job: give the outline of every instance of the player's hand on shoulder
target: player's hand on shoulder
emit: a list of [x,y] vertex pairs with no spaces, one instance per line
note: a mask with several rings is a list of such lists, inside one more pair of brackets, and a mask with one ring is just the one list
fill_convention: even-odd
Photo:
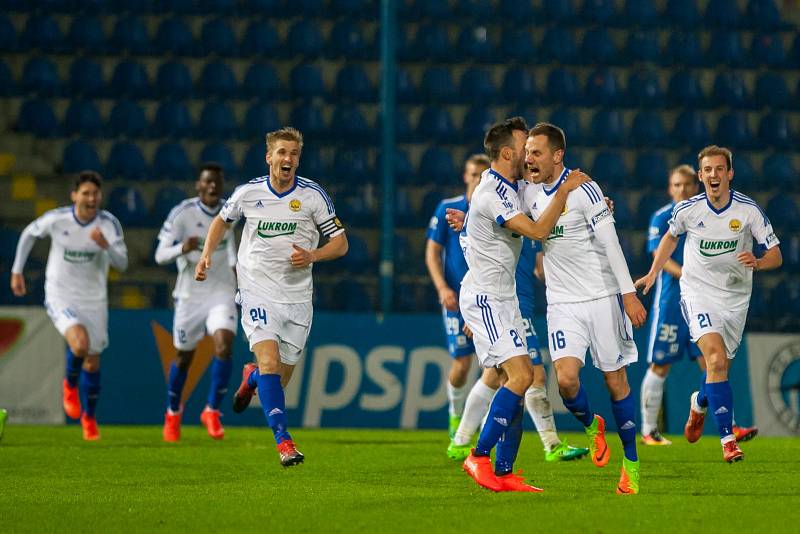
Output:
[[614,201],[608,197],[604,197],[604,201],[605,201],[609,209],[612,213],[613,215],[614,211]]
[[752,252],[746,251],[747,252],[742,252],[737,255],[737,260],[743,265],[747,268],[754,270],[757,268],[757,259]]
[[463,228],[465,217],[465,212],[452,208],[447,208],[445,218],[449,226],[455,231],[460,232]]
[[24,277],[21,273],[11,273],[11,280],[10,284],[12,292],[16,297],[23,297],[26,293],[26,288],[25,284]]
[[106,249],[110,246],[108,242],[105,238],[100,228],[95,226],[90,234],[91,239],[99,246],[104,249]]
[[635,293],[628,293],[623,295],[623,303],[626,313],[630,319],[634,327],[638,328],[644,325],[647,315],[644,307]]
[[205,281],[207,277],[207,270],[211,268],[211,257],[201,257],[196,266],[195,271],[195,280],[200,281]]
[[184,255],[192,251],[199,249],[199,238],[196,236],[192,236],[183,241],[182,252]]
[[579,169],[574,169],[569,172],[563,185],[566,189],[567,192],[577,189],[581,185],[591,181],[590,177]]
[[301,247],[295,244],[292,245],[294,251],[290,257],[290,261],[293,267],[298,268],[303,268],[308,266],[314,262],[314,258],[313,251],[308,250]]
[[453,312],[458,311],[458,299],[456,294],[450,287],[444,287],[438,291],[439,301],[447,310]]

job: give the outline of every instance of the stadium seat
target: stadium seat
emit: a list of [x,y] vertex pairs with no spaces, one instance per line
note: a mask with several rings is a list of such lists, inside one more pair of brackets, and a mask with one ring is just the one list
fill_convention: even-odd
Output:
[[[412,185],[418,183],[422,178],[416,174],[411,163],[410,158],[406,150],[401,149],[394,150],[394,171],[396,180],[399,185]],[[382,180],[382,156],[379,150],[376,158],[375,171],[377,176]],[[430,172],[422,175],[427,178],[431,176]]]
[[378,91],[373,85],[366,72],[362,66],[357,64],[346,64],[337,72],[335,86],[337,99],[341,99],[350,100],[354,102],[373,102],[377,100],[378,96]]
[[[345,279],[340,281],[334,286],[331,299],[335,309],[350,312],[361,312],[374,311],[376,308],[376,303],[374,298],[370,294],[362,283],[352,280]],[[351,249],[347,256],[353,254]]]
[[747,59],[742,46],[740,34],[729,30],[720,30],[713,33],[709,40],[709,45],[707,51],[707,55],[713,66],[723,64],[732,67],[740,67],[746,65]]
[[748,105],[750,100],[744,80],[742,76],[736,72],[732,71],[723,71],[718,74],[715,80],[713,90],[713,99],[716,104],[730,107],[734,109],[739,109]]
[[290,91],[293,96],[303,98],[311,98],[323,96],[326,93],[321,70],[317,65],[306,63],[299,63],[290,71]]
[[666,160],[662,153],[651,151],[644,151],[637,154],[634,167],[634,171],[631,183],[634,187],[646,190],[651,187],[657,190],[666,189],[668,169]]
[[790,195],[786,195],[784,192],[779,192],[769,199],[765,208],[766,213],[777,231],[794,231],[800,223],[800,209]]
[[631,73],[628,79],[626,97],[621,104],[631,106],[639,106],[649,108],[655,108],[664,106],[664,94],[661,86],[659,77],[655,71],[648,69],[639,69]]
[[273,24],[265,19],[259,19],[253,21],[247,26],[241,44],[241,54],[244,56],[267,57],[274,57],[280,53],[282,47],[279,39],[279,35]]
[[331,125],[335,125],[335,131],[332,135],[341,140],[348,140],[355,143],[366,144],[374,142],[376,138],[373,130],[368,124],[361,109],[356,104],[341,104],[334,107],[331,119]]
[[584,137],[579,118],[576,112],[572,109],[562,107],[552,112],[549,122],[558,125],[565,133],[567,142],[567,146],[574,145],[580,145],[584,143]]
[[[765,176],[760,173],[756,173],[755,169],[749,157],[744,153],[737,153],[733,163],[735,174],[736,188],[741,186],[746,190],[750,190],[751,187],[755,187],[769,189],[773,189],[774,185],[768,183]],[[696,159],[691,166],[696,167],[697,165]]]
[[177,56],[191,56],[196,54],[197,49],[192,31],[182,18],[176,17],[170,17],[162,21],[158,27],[155,42],[156,48],[162,53],[170,53]]
[[260,15],[273,15],[284,7],[284,0],[245,0],[242,6],[247,12]]
[[108,194],[108,208],[111,213],[115,215],[123,227],[139,227],[147,225],[148,221],[148,215],[142,194],[138,188],[133,187],[117,186]]
[[505,71],[501,92],[503,101],[509,103],[515,103],[523,105],[530,105],[538,102],[539,96],[533,72],[529,69],[520,66],[518,67],[511,67]]
[[461,130],[462,139],[469,143],[474,143],[481,142],[489,128],[495,123],[496,119],[490,108],[484,105],[476,105],[469,108],[466,112],[463,119]]
[[87,58],[78,58],[72,62],[69,72],[69,83],[70,95],[91,98],[99,98],[105,95],[106,89],[102,70],[99,64]]
[[592,143],[597,145],[614,147],[618,146],[626,141],[626,132],[622,114],[619,110],[611,109],[602,109],[594,113],[591,122],[590,136]]
[[223,19],[218,18],[214,18],[205,22],[202,27],[198,45],[201,54],[205,56],[215,56],[223,57],[234,56],[238,54],[238,45],[233,31],[229,24]]
[[17,33],[12,22],[4,13],[0,13],[0,52],[13,52],[18,48],[17,37]]
[[575,105],[581,103],[582,97],[581,91],[578,85],[577,78],[573,72],[564,68],[556,68],[549,72],[546,83],[546,90],[544,96],[545,100],[551,102],[566,105]]
[[[328,163],[321,150],[317,147],[308,146],[303,148],[302,155],[298,172],[302,176],[309,178],[316,181],[323,179],[327,180],[331,172]],[[262,163],[263,164],[265,149],[262,141],[260,150]]]
[[[786,191],[796,191],[800,189],[800,184],[797,183],[797,170],[794,165],[790,156],[785,153],[773,153],[765,158],[763,164],[763,175],[769,183],[781,190],[786,198],[791,200],[791,196],[785,194]],[[796,205],[794,210],[787,210],[787,212],[777,211],[768,211],[772,213],[780,214],[781,223],[788,228],[796,229],[800,223],[800,217],[796,217],[797,211]]]
[[[614,210],[613,214],[616,225],[617,228],[625,230],[636,228],[636,220],[634,214],[629,206],[625,196],[622,194],[614,194]],[[633,258],[629,251],[625,249],[625,245],[621,243],[625,257],[630,262],[632,262]],[[638,185],[634,178],[633,182],[634,188]],[[605,196],[609,194],[608,192],[604,191]]]
[[716,140],[719,145],[728,147],[732,149],[742,148],[746,148],[752,140],[752,135],[747,122],[746,116],[740,112],[731,112],[723,115],[719,118],[716,133]]
[[788,109],[793,101],[786,83],[784,76],[774,72],[766,72],[757,77],[753,103],[760,107],[766,107],[776,109]]
[[614,106],[619,104],[622,99],[622,92],[618,81],[614,73],[608,68],[602,67],[589,74],[585,85],[584,98],[587,104],[591,106]]
[[334,25],[331,31],[325,51],[327,56],[331,58],[348,60],[361,59],[367,57],[366,42],[361,27],[356,23],[348,19],[342,19]]
[[[281,123],[276,108],[270,104],[261,102],[257,102],[250,106],[246,113],[242,129],[241,136],[244,139],[264,138],[267,132],[274,131],[281,127]],[[305,158],[306,149],[304,147],[303,154],[303,158]]]
[[337,197],[336,212],[340,219],[344,221],[348,226],[357,227],[374,227],[378,223],[375,210],[371,209],[365,195],[356,193],[354,194],[342,194]]
[[135,102],[130,100],[122,99],[115,103],[110,113],[107,128],[110,134],[115,137],[124,136],[136,138],[137,137],[142,137],[148,132],[148,123],[143,108]]
[[441,67],[430,67],[424,72],[421,83],[420,90],[422,99],[426,101],[441,102],[451,102],[457,98],[457,92],[452,77],[451,73],[448,69]]
[[432,146],[425,150],[421,158],[418,173],[419,176],[434,177],[438,180],[447,180],[451,177],[457,176],[457,170],[453,163],[452,157],[449,151],[436,146]]
[[667,204],[670,200],[666,192],[667,181],[665,176],[663,189],[654,191],[650,194],[641,195],[636,212],[636,226],[643,229],[647,227],[653,213]]
[[601,64],[605,65],[618,63],[620,58],[610,34],[604,27],[590,28],[584,35],[580,48],[579,60],[586,65],[594,65]]
[[234,136],[237,132],[236,118],[232,109],[226,104],[222,102],[208,101],[204,107],[194,131],[195,137],[202,139],[226,139]]
[[591,24],[606,26],[613,22],[617,17],[613,0],[583,0],[580,16],[586,21]]
[[702,66],[705,62],[705,55],[701,48],[700,41],[697,34],[681,31],[677,31],[671,33],[666,46],[662,52],[662,60],[666,66],[680,65],[690,67],[697,67]]
[[745,19],[750,27],[754,27],[758,29],[769,30],[779,29],[781,26],[781,18],[778,8],[773,0],[748,0]]
[[690,108],[698,107],[704,105],[706,101],[699,79],[690,70],[680,70],[672,75],[670,79],[667,94],[668,101],[673,105],[684,106]]
[[337,150],[334,157],[333,168],[332,166],[333,179],[340,183],[347,184],[351,186],[359,186],[371,182],[376,182],[376,176],[369,164],[369,158],[365,149],[361,148]]
[[336,14],[354,18],[363,17],[370,18],[377,8],[375,0],[338,0],[332,3],[329,7]]
[[394,213],[396,225],[401,228],[413,228],[427,223],[427,219],[420,220],[413,207],[413,204],[407,188],[398,188],[395,193],[395,198]]
[[430,0],[420,1],[418,0],[414,2],[414,7],[419,16],[433,20],[445,20],[453,14],[452,9],[448,0]]
[[[397,272],[417,275],[422,274],[421,269],[425,269],[423,262],[419,262],[419,254],[415,253],[407,237],[401,234],[395,234],[394,243],[395,260]],[[405,296],[410,300],[411,307],[407,311],[414,311],[418,309],[413,289],[414,285],[410,284]],[[425,218],[420,220],[427,222]]]
[[668,0],[664,14],[664,18],[669,21],[674,26],[681,28],[691,28],[699,25],[701,19],[697,7],[696,0]]
[[[796,275],[800,270],[800,234],[794,233],[792,234],[780,236],[781,244],[781,249],[783,261],[781,268],[782,270]],[[752,308],[752,301],[751,303],[751,310]]]
[[784,149],[789,150],[793,147],[797,147],[797,139],[792,132],[788,117],[785,113],[781,112],[773,111],[761,118],[758,133],[759,140],[762,148]]
[[[495,13],[491,12],[486,14],[479,14],[476,20],[486,20],[487,17],[501,13],[510,20],[516,21],[518,24],[525,25],[532,21],[536,13],[535,9],[532,2],[525,0],[500,0],[498,8]],[[493,11],[490,3],[477,0],[475,4],[488,7],[490,11]]]
[[47,53],[61,53],[66,51],[64,39],[61,31],[57,23],[53,17],[46,13],[34,13],[29,16],[26,22],[18,43],[28,48]]
[[634,26],[638,25],[645,28],[650,28],[658,24],[660,17],[653,0],[626,0],[625,3],[623,20],[626,25],[630,26]]
[[17,87],[10,69],[6,63],[6,62],[0,59],[0,95],[5,97],[14,95],[17,91]]
[[[512,28],[507,31],[503,31],[501,34],[498,52],[498,56],[513,61],[525,64],[535,61],[538,59],[536,46],[531,32],[523,28]],[[510,2],[513,5],[525,5],[530,6],[529,3],[514,0]]]
[[62,92],[60,80],[56,66],[51,60],[41,57],[33,57],[26,62],[24,66],[21,81],[21,85],[26,94],[47,97],[52,97],[59,96]]
[[737,3],[729,0],[710,0],[706,7],[704,19],[713,27],[730,30],[738,28],[742,21],[742,16]]
[[[250,145],[244,155],[241,166],[241,174],[245,179],[262,176],[269,173],[265,159],[266,150],[264,141],[260,141]],[[307,176],[304,173],[307,157],[307,150],[309,149],[304,147],[302,156],[300,162],[298,173]]]
[[215,61],[206,64],[202,70],[198,83],[198,89],[205,97],[214,96],[221,98],[229,98],[235,94],[238,85],[232,69],[225,63]]
[[70,27],[68,40],[72,50],[95,54],[101,54],[107,51],[106,35],[100,18],[93,14],[88,16],[73,17]]
[[235,163],[233,154],[228,146],[221,142],[212,142],[204,146],[200,153],[200,160],[203,162],[211,162],[219,164],[222,168],[228,179],[232,179],[238,172],[238,168]]
[[424,109],[420,115],[416,129],[416,134],[419,139],[426,141],[445,142],[452,141],[454,131],[454,123],[451,115],[447,108],[429,106]]
[[657,34],[651,31],[642,29],[630,32],[625,47],[625,61],[642,62],[657,62],[661,54]]
[[556,64],[569,64],[574,63],[578,56],[578,52],[576,43],[572,34],[568,29],[559,26],[555,26],[548,29],[545,34],[540,45],[541,53],[541,57],[549,59]]
[[111,149],[105,165],[106,172],[109,178],[123,178],[127,180],[137,180],[149,178],[149,169],[140,149],[136,144],[126,141],[121,141],[114,144]]
[[761,33],[754,36],[751,47],[750,52],[756,65],[764,65],[774,68],[783,68],[786,64],[786,52],[783,47],[783,43],[780,35],[772,33]]
[[484,68],[476,67],[466,68],[460,79],[459,90],[461,98],[466,104],[480,104],[485,106],[496,100],[498,96],[496,88],[492,80],[492,76],[490,71]]
[[156,177],[160,179],[175,180],[187,180],[193,178],[193,169],[184,149],[179,143],[171,142],[160,144],[156,150],[153,162],[153,170]]
[[496,58],[497,54],[491,41],[487,27],[480,25],[466,25],[461,31],[458,39],[457,46],[460,56],[463,60],[472,61],[483,63],[489,62]]
[[[344,267],[347,271],[355,273],[362,273],[370,266],[370,256],[369,249],[365,241],[359,236],[354,233],[348,236],[349,249],[347,254],[340,259]],[[348,277],[343,280],[347,281]]]
[[307,104],[301,104],[293,108],[290,117],[290,123],[300,130],[306,137],[319,139],[328,133],[328,130],[320,107],[315,105]]
[[[151,50],[150,40],[147,28],[142,19],[134,15],[127,15],[117,19],[111,36],[110,43],[113,51],[119,53],[126,52],[130,54],[139,55],[149,54]],[[158,41],[158,50],[164,50],[162,43]]]
[[88,138],[95,138],[101,136],[103,132],[103,123],[97,108],[92,101],[79,99],[71,101],[66,111],[63,124],[62,131],[67,135],[77,135]]
[[149,78],[145,69],[140,63],[128,60],[125,60],[120,62],[115,66],[110,84],[110,89],[116,97],[147,98],[151,95],[151,91]]
[[623,157],[619,152],[613,151],[601,151],[596,154],[591,172],[592,178],[598,182],[603,190],[616,191],[623,187],[628,180],[628,172]]
[[153,124],[153,133],[159,137],[166,137],[183,138],[192,134],[194,130],[189,110],[186,105],[181,102],[167,100],[162,102],[158,106]]
[[249,66],[246,72],[240,91],[241,96],[248,98],[256,98],[274,101],[285,97],[285,90],[276,70],[272,64],[265,62],[259,62]]
[[286,37],[286,42],[292,55],[300,57],[307,61],[315,59],[319,57],[325,46],[321,32],[314,19],[300,19],[291,26]]
[[683,111],[677,116],[671,136],[677,143],[695,149],[706,146],[711,143],[709,129],[703,114],[695,110],[688,109]]
[[197,9],[202,12],[203,7],[207,13],[212,13],[226,15],[234,15],[239,7],[237,0],[203,0],[201,9]]
[[186,191],[174,185],[168,185],[159,189],[155,195],[152,211],[154,220],[159,221],[165,221],[171,210],[188,197]]
[[17,121],[17,130],[24,133],[30,133],[37,137],[49,138],[57,136],[59,132],[59,124],[54,112],[49,103],[43,100],[36,99],[24,101],[20,109]]
[[645,110],[638,112],[634,118],[630,133],[630,137],[634,146],[641,147],[662,147],[667,145],[668,139],[661,116],[656,112]]
[[96,151],[93,146],[80,140],[75,140],[64,147],[62,158],[62,167],[61,169],[63,173],[77,173],[83,170],[93,170],[103,174],[103,169]]
[[[414,141],[414,131],[411,125],[408,111],[403,108],[398,108],[395,114],[395,140],[402,143]],[[379,112],[377,118],[375,125],[375,132],[376,136],[382,135],[382,116]]]
[[576,14],[572,0],[543,0],[542,7],[543,20],[569,24],[570,23],[574,23],[576,19]]
[[399,103],[408,103],[417,102],[419,99],[419,92],[412,76],[408,70],[402,67],[398,67],[396,74],[396,97]]
[[419,26],[413,42],[410,46],[410,51],[411,57],[418,60],[429,59],[435,61],[451,61],[457,56],[448,36],[447,27],[439,23],[426,22]]
[[156,81],[156,88],[158,92],[159,98],[174,98],[179,99],[190,98],[193,93],[193,83],[191,75],[188,68],[184,63],[174,60],[170,60],[160,65],[157,72]]
[[789,54],[789,60],[790,64],[796,68],[800,66],[800,32],[794,39]]

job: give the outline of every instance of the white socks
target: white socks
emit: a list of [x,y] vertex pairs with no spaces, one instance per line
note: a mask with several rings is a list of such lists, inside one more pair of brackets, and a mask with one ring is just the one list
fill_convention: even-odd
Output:
[[460,416],[464,410],[465,399],[467,392],[467,385],[458,388],[454,387],[448,380],[447,385],[447,392],[449,403],[449,414],[451,417],[456,416]]
[[544,387],[536,387],[532,386],[525,392],[525,405],[532,418],[544,447],[547,452],[561,443],[557,435],[552,408]]
[[488,412],[491,401],[496,391],[485,384],[479,379],[468,393],[464,407],[461,421],[457,431],[453,439],[454,444],[460,446],[469,444],[473,436],[477,431],[482,420]]
[[642,383],[641,390],[641,403],[642,425],[641,431],[642,435],[647,435],[657,429],[657,425],[658,415],[662,404],[664,388],[665,377],[661,377],[652,371],[652,369],[648,369]]

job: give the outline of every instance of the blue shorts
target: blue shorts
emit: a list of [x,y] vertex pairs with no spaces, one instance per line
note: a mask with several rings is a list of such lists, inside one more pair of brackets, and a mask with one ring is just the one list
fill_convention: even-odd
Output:
[[520,310],[525,330],[526,342],[532,365],[542,365],[543,363],[539,348],[540,346],[537,334],[534,327],[533,318],[533,306],[524,306],[522,302],[520,304]]
[[471,339],[467,337],[463,330],[464,326],[464,319],[459,311],[453,312],[446,310],[446,308],[442,308],[442,315],[445,329],[447,345],[450,356],[454,358],[467,356],[475,353],[474,345]]
[[695,360],[701,356],[701,350],[691,341],[689,329],[680,311],[680,305],[677,301],[667,305],[653,308],[648,348],[648,362],[663,365],[675,363],[686,353],[691,360]]

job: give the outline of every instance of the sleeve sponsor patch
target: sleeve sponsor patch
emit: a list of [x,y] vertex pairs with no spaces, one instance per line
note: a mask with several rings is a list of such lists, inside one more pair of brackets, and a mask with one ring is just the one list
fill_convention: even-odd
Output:
[[599,222],[611,216],[612,216],[611,210],[606,206],[603,210],[593,216],[591,220],[592,226],[596,226]]

